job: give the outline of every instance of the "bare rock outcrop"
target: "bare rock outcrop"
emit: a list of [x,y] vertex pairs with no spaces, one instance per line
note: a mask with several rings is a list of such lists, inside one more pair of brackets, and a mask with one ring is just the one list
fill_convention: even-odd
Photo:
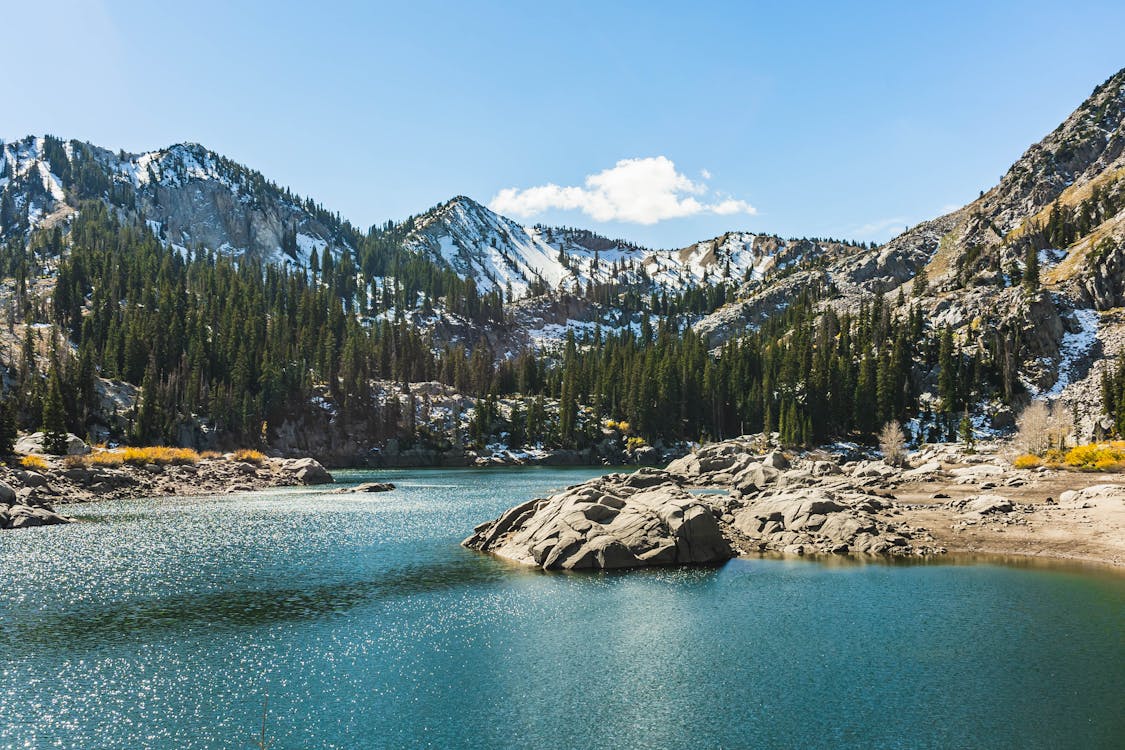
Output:
[[698,564],[722,562],[735,555],[710,505],[682,488],[680,479],[668,472],[642,469],[633,474],[615,474],[593,479],[545,499],[535,499],[511,509],[497,519],[480,525],[463,544],[468,547],[546,569],[605,569],[678,564]]
[[928,532],[905,525],[893,515],[894,503],[886,499],[859,491],[843,491],[814,486],[792,490],[780,490],[760,494],[745,507],[734,513],[734,526],[757,551],[776,551],[794,554],[866,554],[892,556],[928,555],[942,552]]

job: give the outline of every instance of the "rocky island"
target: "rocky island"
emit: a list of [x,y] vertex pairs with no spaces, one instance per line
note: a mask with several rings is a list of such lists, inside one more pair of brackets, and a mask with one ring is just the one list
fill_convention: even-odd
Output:
[[464,546],[544,569],[611,569],[654,565],[718,563],[736,556],[771,552],[798,555],[859,555],[893,557],[926,557],[954,551],[1032,556],[1125,565],[1125,485],[1117,477],[1044,468],[1016,469],[1006,461],[1002,442],[969,454],[953,445],[927,446],[911,455],[910,465],[897,466],[882,460],[856,460],[845,453],[811,452],[791,458],[776,450],[763,451],[759,440],[744,438],[707,445],[659,470],[647,469],[603,476],[512,508],[497,519],[479,525]]

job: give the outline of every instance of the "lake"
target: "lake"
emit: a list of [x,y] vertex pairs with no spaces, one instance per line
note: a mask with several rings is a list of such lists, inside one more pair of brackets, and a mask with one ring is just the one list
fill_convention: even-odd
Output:
[[910,748],[1119,748],[1125,745],[1125,576],[1093,570],[941,561],[922,565],[743,558],[716,568],[667,569],[579,575],[526,570],[458,546],[474,526],[518,502],[594,476],[596,469],[526,469],[338,472],[339,481],[392,480],[400,489],[381,495],[339,495],[322,488],[289,488],[235,496],[101,502],[67,508],[86,523],[0,533],[0,748],[252,748],[264,715],[273,748],[670,748],[853,747]]

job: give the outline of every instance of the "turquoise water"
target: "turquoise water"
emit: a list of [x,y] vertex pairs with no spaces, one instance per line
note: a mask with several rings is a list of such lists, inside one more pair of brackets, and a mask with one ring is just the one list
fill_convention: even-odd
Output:
[[111,502],[72,507],[87,523],[0,534],[0,748],[252,748],[268,695],[267,726],[275,748],[663,748],[680,747],[1093,748],[1125,747],[1125,578],[1096,573],[983,565],[821,564],[798,560],[738,560],[716,569],[673,569],[585,575],[544,574],[459,548],[472,526],[519,501],[587,478],[591,470],[505,469],[344,473],[342,480],[394,480],[401,489],[383,495],[332,495],[322,490],[286,489],[233,497]]

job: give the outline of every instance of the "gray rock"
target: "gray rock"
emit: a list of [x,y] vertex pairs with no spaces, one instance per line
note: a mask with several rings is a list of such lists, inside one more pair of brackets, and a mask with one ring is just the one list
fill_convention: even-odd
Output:
[[5,527],[11,529],[29,528],[74,522],[74,520],[55,512],[49,508],[23,505],[11,505],[5,512],[6,518],[0,519],[0,527]]
[[776,468],[762,464],[752,464],[736,476],[732,484],[737,491],[744,495],[750,494],[761,491],[778,482],[781,474]]
[[789,469],[791,465],[789,460],[779,451],[770,451],[762,461],[763,465],[782,471]]
[[355,493],[380,493],[394,490],[396,487],[393,483],[385,482],[366,482],[355,486],[341,489],[340,492]]
[[842,470],[838,464],[832,461],[817,461],[813,463],[812,470],[812,475],[818,477],[842,474]]
[[28,471],[17,472],[17,477],[22,484],[27,487],[44,487],[47,483],[47,479],[36,472]]
[[1009,513],[1013,510],[1013,505],[1008,498],[996,495],[982,494],[947,503],[947,507],[960,512],[983,515]]
[[282,467],[283,471],[293,473],[302,484],[311,485],[330,483],[334,481],[330,473],[317,461],[311,458],[301,458],[286,461]]
[[15,489],[5,482],[0,481],[0,503],[7,504],[9,505],[15,503],[16,499],[16,493]]

